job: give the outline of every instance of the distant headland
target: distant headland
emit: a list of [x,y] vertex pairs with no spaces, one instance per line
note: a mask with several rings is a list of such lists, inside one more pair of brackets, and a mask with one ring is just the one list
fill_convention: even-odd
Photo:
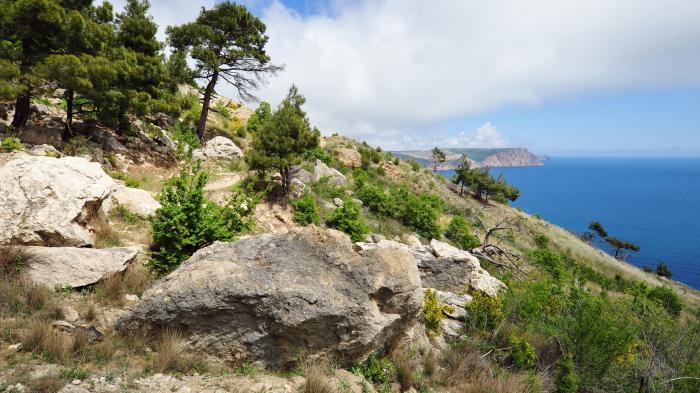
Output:
[[[538,156],[532,153],[526,148],[445,148],[441,150],[446,154],[446,161],[437,166],[437,169],[445,170],[454,169],[458,166],[463,156],[466,156],[471,162],[473,167],[507,167],[530,166],[542,166],[547,158],[546,156]],[[409,160],[413,160],[424,166],[433,166],[432,150],[408,150],[406,151],[394,151],[393,154],[402,159]]]

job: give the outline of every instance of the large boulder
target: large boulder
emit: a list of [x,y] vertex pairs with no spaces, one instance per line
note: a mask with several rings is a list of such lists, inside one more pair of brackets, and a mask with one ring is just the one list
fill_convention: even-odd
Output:
[[324,163],[320,160],[316,160],[312,179],[313,182],[318,182],[322,178],[326,177],[329,178],[329,184],[340,186],[346,185],[347,180],[344,175],[334,168],[329,167]]
[[139,249],[132,247],[101,249],[79,248],[69,247],[23,247],[21,251],[25,264],[25,271],[32,280],[38,283],[44,284],[52,288],[67,286],[73,288],[78,288],[93,284],[108,276],[125,270],[136,258]]
[[11,154],[0,157],[0,218],[0,245],[89,246],[93,244],[90,229],[104,219],[99,213],[102,203],[109,195],[115,183],[96,163],[91,163],[82,158],[72,157],[57,158],[33,156],[21,154]]
[[117,322],[116,329],[126,333],[141,329],[152,330],[174,325],[183,332],[187,345],[192,349],[207,352],[227,361],[252,361],[271,368],[294,367],[303,356],[327,356],[343,367],[355,363],[371,352],[390,346],[408,329],[414,325],[421,311],[422,295],[418,271],[412,257],[400,250],[378,249],[356,252],[349,238],[340,232],[310,227],[294,229],[285,234],[266,234],[243,238],[233,243],[216,243],[197,252],[177,269],[145,292],[140,302]]
[[36,125],[28,125],[22,128],[18,136],[23,143],[34,145],[41,145],[45,144],[57,147],[61,146],[62,142],[62,127],[47,127]]
[[119,185],[111,194],[112,206],[120,206],[128,211],[141,217],[146,218],[154,214],[162,205],[147,191],[140,189],[123,186]]
[[201,150],[201,154],[206,157],[210,158],[231,160],[231,159],[243,157],[243,152],[233,141],[225,137],[217,136],[206,142],[205,146]]
[[337,148],[333,151],[337,153],[338,160],[346,166],[353,168],[358,168],[361,166],[362,158],[361,154],[357,150],[348,148]]

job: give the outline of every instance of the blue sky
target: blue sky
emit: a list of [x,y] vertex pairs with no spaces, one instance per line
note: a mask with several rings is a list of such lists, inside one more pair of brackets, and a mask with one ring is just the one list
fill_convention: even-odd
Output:
[[[292,83],[307,97],[306,108],[312,123],[326,133],[338,132],[391,149],[429,148],[435,145],[475,147],[523,146],[544,154],[700,155],[700,22],[700,1],[694,0],[528,0],[496,0],[488,2],[465,0],[330,0],[242,0],[267,25],[270,38],[267,49],[274,63],[286,65],[286,71],[272,79],[257,95],[276,106]],[[190,21],[201,6],[210,7],[216,0],[152,0],[154,19],[162,26]],[[236,97],[232,88],[221,84],[218,92]]]

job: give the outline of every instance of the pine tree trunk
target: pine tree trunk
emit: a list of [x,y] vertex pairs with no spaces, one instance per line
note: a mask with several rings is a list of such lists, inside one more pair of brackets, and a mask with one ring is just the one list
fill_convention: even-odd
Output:
[[461,183],[460,197],[461,196],[463,196],[464,187],[464,183]]
[[211,79],[207,85],[205,91],[202,104],[202,110],[196,132],[200,142],[203,142],[204,134],[210,106],[210,102],[213,95],[214,89],[218,79],[218,71],[215,71]]
[[126,118],[127,106],[125,103],[120,103],[117,117],[118,121],[117,131],[118,135],[123,136],[125,132],[129,130],[129,124]]
[[74,104],[74,91],[71,89],[66,90],[64,95],[66,100],[66,124],[61,138],[65,141],[69,140],[73,135],[72,129],[72,125]]
[[17,98],[15,104],[15,111],[11,127],[14,132],[19,132],[26,124],[29,116],[30,108],[30,99],[31,95],[30,90],[25,91],[27,92],[22,92]]

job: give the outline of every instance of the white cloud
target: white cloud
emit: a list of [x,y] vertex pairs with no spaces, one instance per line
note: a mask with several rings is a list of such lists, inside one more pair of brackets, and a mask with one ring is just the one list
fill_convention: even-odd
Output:
[[[270,38],[268,50],[274,62],[286,64],[287,70],[276,78],[259,95],[275,104],[281,99],[290,85],[295,82],[306,97],[311,121],[325,132],[337,131],[390,148],[407,148],[437,140],[444,134],[444,124],[454,119],[514,105],[535,105],[567,96],[625,90],[700,86],[700,1],[694,0],[500,0],[486,1],[434,0],[429,2],[414,0],[360,0],[344,3],[334,1],[325,14],[303,17],[278,2],[270,3],[262,12]],[[160,24],[169,24],[194,19],[200,6],[213,1],[156,0],[152,10]],[[503,144],[495,129],[475,133],[469,140]],[[232,90],[222,86],[220,91],[231,94]]]

